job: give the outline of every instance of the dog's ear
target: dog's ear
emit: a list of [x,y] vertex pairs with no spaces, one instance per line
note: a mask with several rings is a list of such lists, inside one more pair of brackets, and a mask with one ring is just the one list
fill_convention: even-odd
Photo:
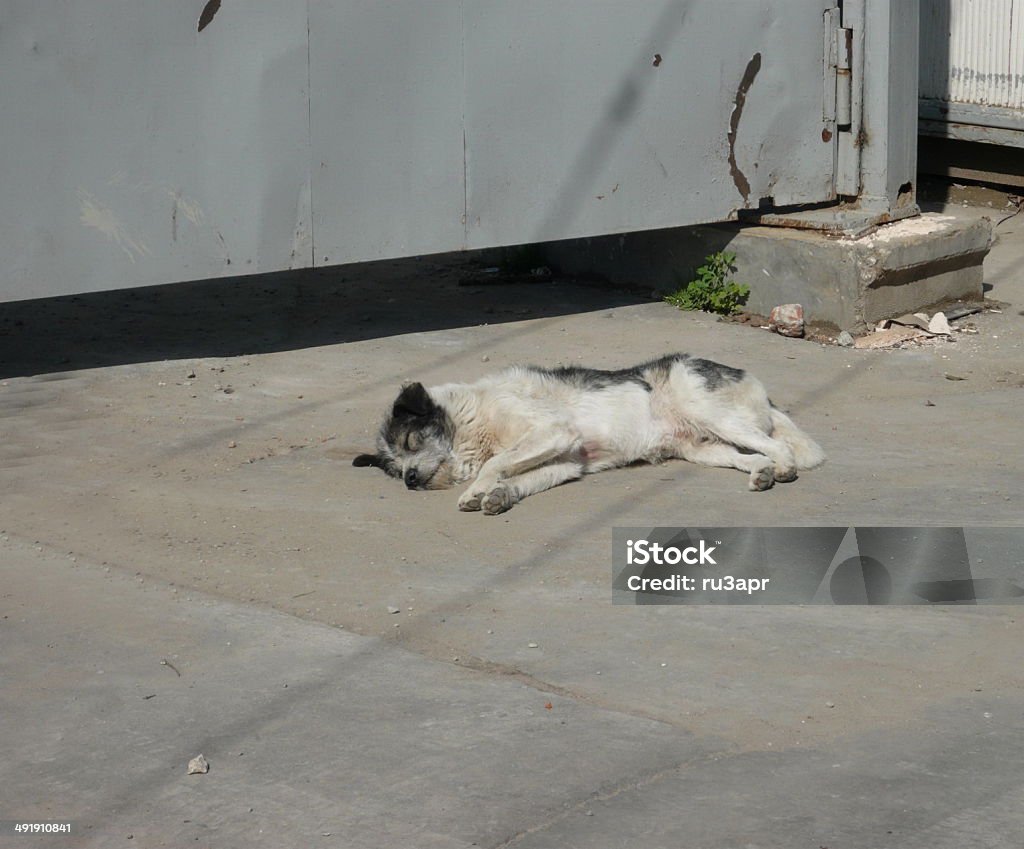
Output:
[[393,411],[393,416],[397,418],[408,417],[424,417],[434,408],[434,403],[421,383],[415,382],[404,386],[394,404]]
[[383,468],[383,463],[379,455],[375,454],[360,454],[353,459],[352,466],[361,467],[371,466],[379,468]]

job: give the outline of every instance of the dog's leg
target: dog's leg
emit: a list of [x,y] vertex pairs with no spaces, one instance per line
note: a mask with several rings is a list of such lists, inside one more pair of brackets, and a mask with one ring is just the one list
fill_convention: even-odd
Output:
[[776,479],[776,474],[771,459],[761,454],[744,454],[731,445],[720,443],[695,444],[686,442],[677,446],[676,455],[682,458],[702,465],[720,467],[735,468],[750,473],[749,488],[754,491],[762,491],[771,487]]
[[[791,448],[783,442],[773,438],[740,418],[726,416],[713,422],[708,422],[705,427],[724,441],[738,447],[754,451],[769,458],[774,465],[773,477],[775,481],[786,482],[794,480],[797,475],[796,462]],[[764,489],[768,487],[754,487],[752,482],[752,489]]]
[[483,464],[476,479],[459,499],[459,509],[465,511],[476,511],[482,509],[485,497],[497,488],[500,482],[519,476],[578,451],[580,443],[580,438],[567,429],[554,433],[543,433],[538,430],[530,431],[508,450],[498,453]]
[[580,478],[583,473],[583,465],[577,462],[568,461],[550,464],[500,481],[488,492],[483,497],[480,503],[480,508],[486,515],[495,515],[506,511],[514,505],[528,496],[557,486],[567,481]]

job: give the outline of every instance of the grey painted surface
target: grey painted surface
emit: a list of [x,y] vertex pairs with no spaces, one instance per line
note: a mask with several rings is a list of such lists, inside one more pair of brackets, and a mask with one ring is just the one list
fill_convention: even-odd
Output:
[[[865,48],[863,129],[865,134],[861,157],[861,204],[889,209],[914,205],[913,185],[916,175],[919,4],[917,0],[902,0],[892,3],[864,3]],[[904,193],[899,189],[909,183],[912,188]]]
[[552,5],[534,0],[523,3],[479,2],[466,6],[466,111],[468,198],[467,243],[475,247],[647,229],[725,219],[769,196],[780,205],[828,200],[832,197],[833,143],[822,141],[822,34],[827,1],[759,5],[720,2],[594,3],[588,0]]
[[357,2],[318,2],[310,5],[311,116],[315,186],[316,264],[358,261],[457,249],[464,244],[464,156],[462,122],[461,0]]
[[0,299],[9,300],[549,239],[714,221],[771,195],[778,204],[825,201],[832,197],[832,144],[821,140],[824,12],[832,0],[750,5],[704,0],[632,4],[615,0],[503,4],[491,0],[278,2],[82,3],[18,0],[7,7],[0,43],[4,209],[0,232]]
[[0,225],[0,301],[696,224],[735,218],[739,210],[834,201],[838,156],[840,194],[861,194],[874,215],[917,210],[897,188],[913,178],[917,2],[848,2],[841,25],[854,28],[850,127],[837,127],[833,0],[754,4],[731,0],[664,0],[642,4],[611,0],[525,0],[512,4],[488,0],[355,0],[223,2],[63,4],[17,0],[8,11],[0,37],[4,210]]
[[196,30],[203,1],[62,3],[19,0],[6,4],[0,35],[0,149],[0,178],[4,200],[0,214],[0,299],[26,298],[280,269],[310,263],[306,15],[299,3],[250,0],[243,10],[228,3],[201,33]]
[[[892,211],[899,218],[909,211],[916,214],[913,186],[916,176],[916,118],[918,75],[918,0],[884,3],[850,0],[843,7],[843,25],[853,31],[851,124],[848,132],[840,132],[838,142],[837,186],[839,194],[856,197],[860,206],[884,219]],[[906,183],[911,183],[910,191],[899,191]]]

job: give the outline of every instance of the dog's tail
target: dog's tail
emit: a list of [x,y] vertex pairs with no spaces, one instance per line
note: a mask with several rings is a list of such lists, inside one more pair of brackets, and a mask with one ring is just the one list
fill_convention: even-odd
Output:
[[771,418],[773,429],[772,436],[780,440],[790,447],[793,452],[798,470],[811,469],[821,465],[826,460],[826,456],[822,448],[796,425],[786,414],[772,406],[771,411]]

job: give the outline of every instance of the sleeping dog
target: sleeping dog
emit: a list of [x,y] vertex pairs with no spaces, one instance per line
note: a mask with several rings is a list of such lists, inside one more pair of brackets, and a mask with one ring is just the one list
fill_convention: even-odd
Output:
[[446,384],[428,389],[419,383],[405,384],[381,427],[375,454],[361,454],[352,461],[355,466],[377,466],[412,489],[444,489],[472,480],[458,502],[459,509],[495,515],[506,511],[523,498],[588,474],[641,461],[655,463],[675,457],[710,466],[730,467],[749,472],[749,488],[757,492],[796,478],[798,470],[814,468],[826,460],[823,450],[770,401],[761,382],[744,371],[679,352],[629,368],[611,371],[574,367],[545,368],[516,366],[471,384]]

